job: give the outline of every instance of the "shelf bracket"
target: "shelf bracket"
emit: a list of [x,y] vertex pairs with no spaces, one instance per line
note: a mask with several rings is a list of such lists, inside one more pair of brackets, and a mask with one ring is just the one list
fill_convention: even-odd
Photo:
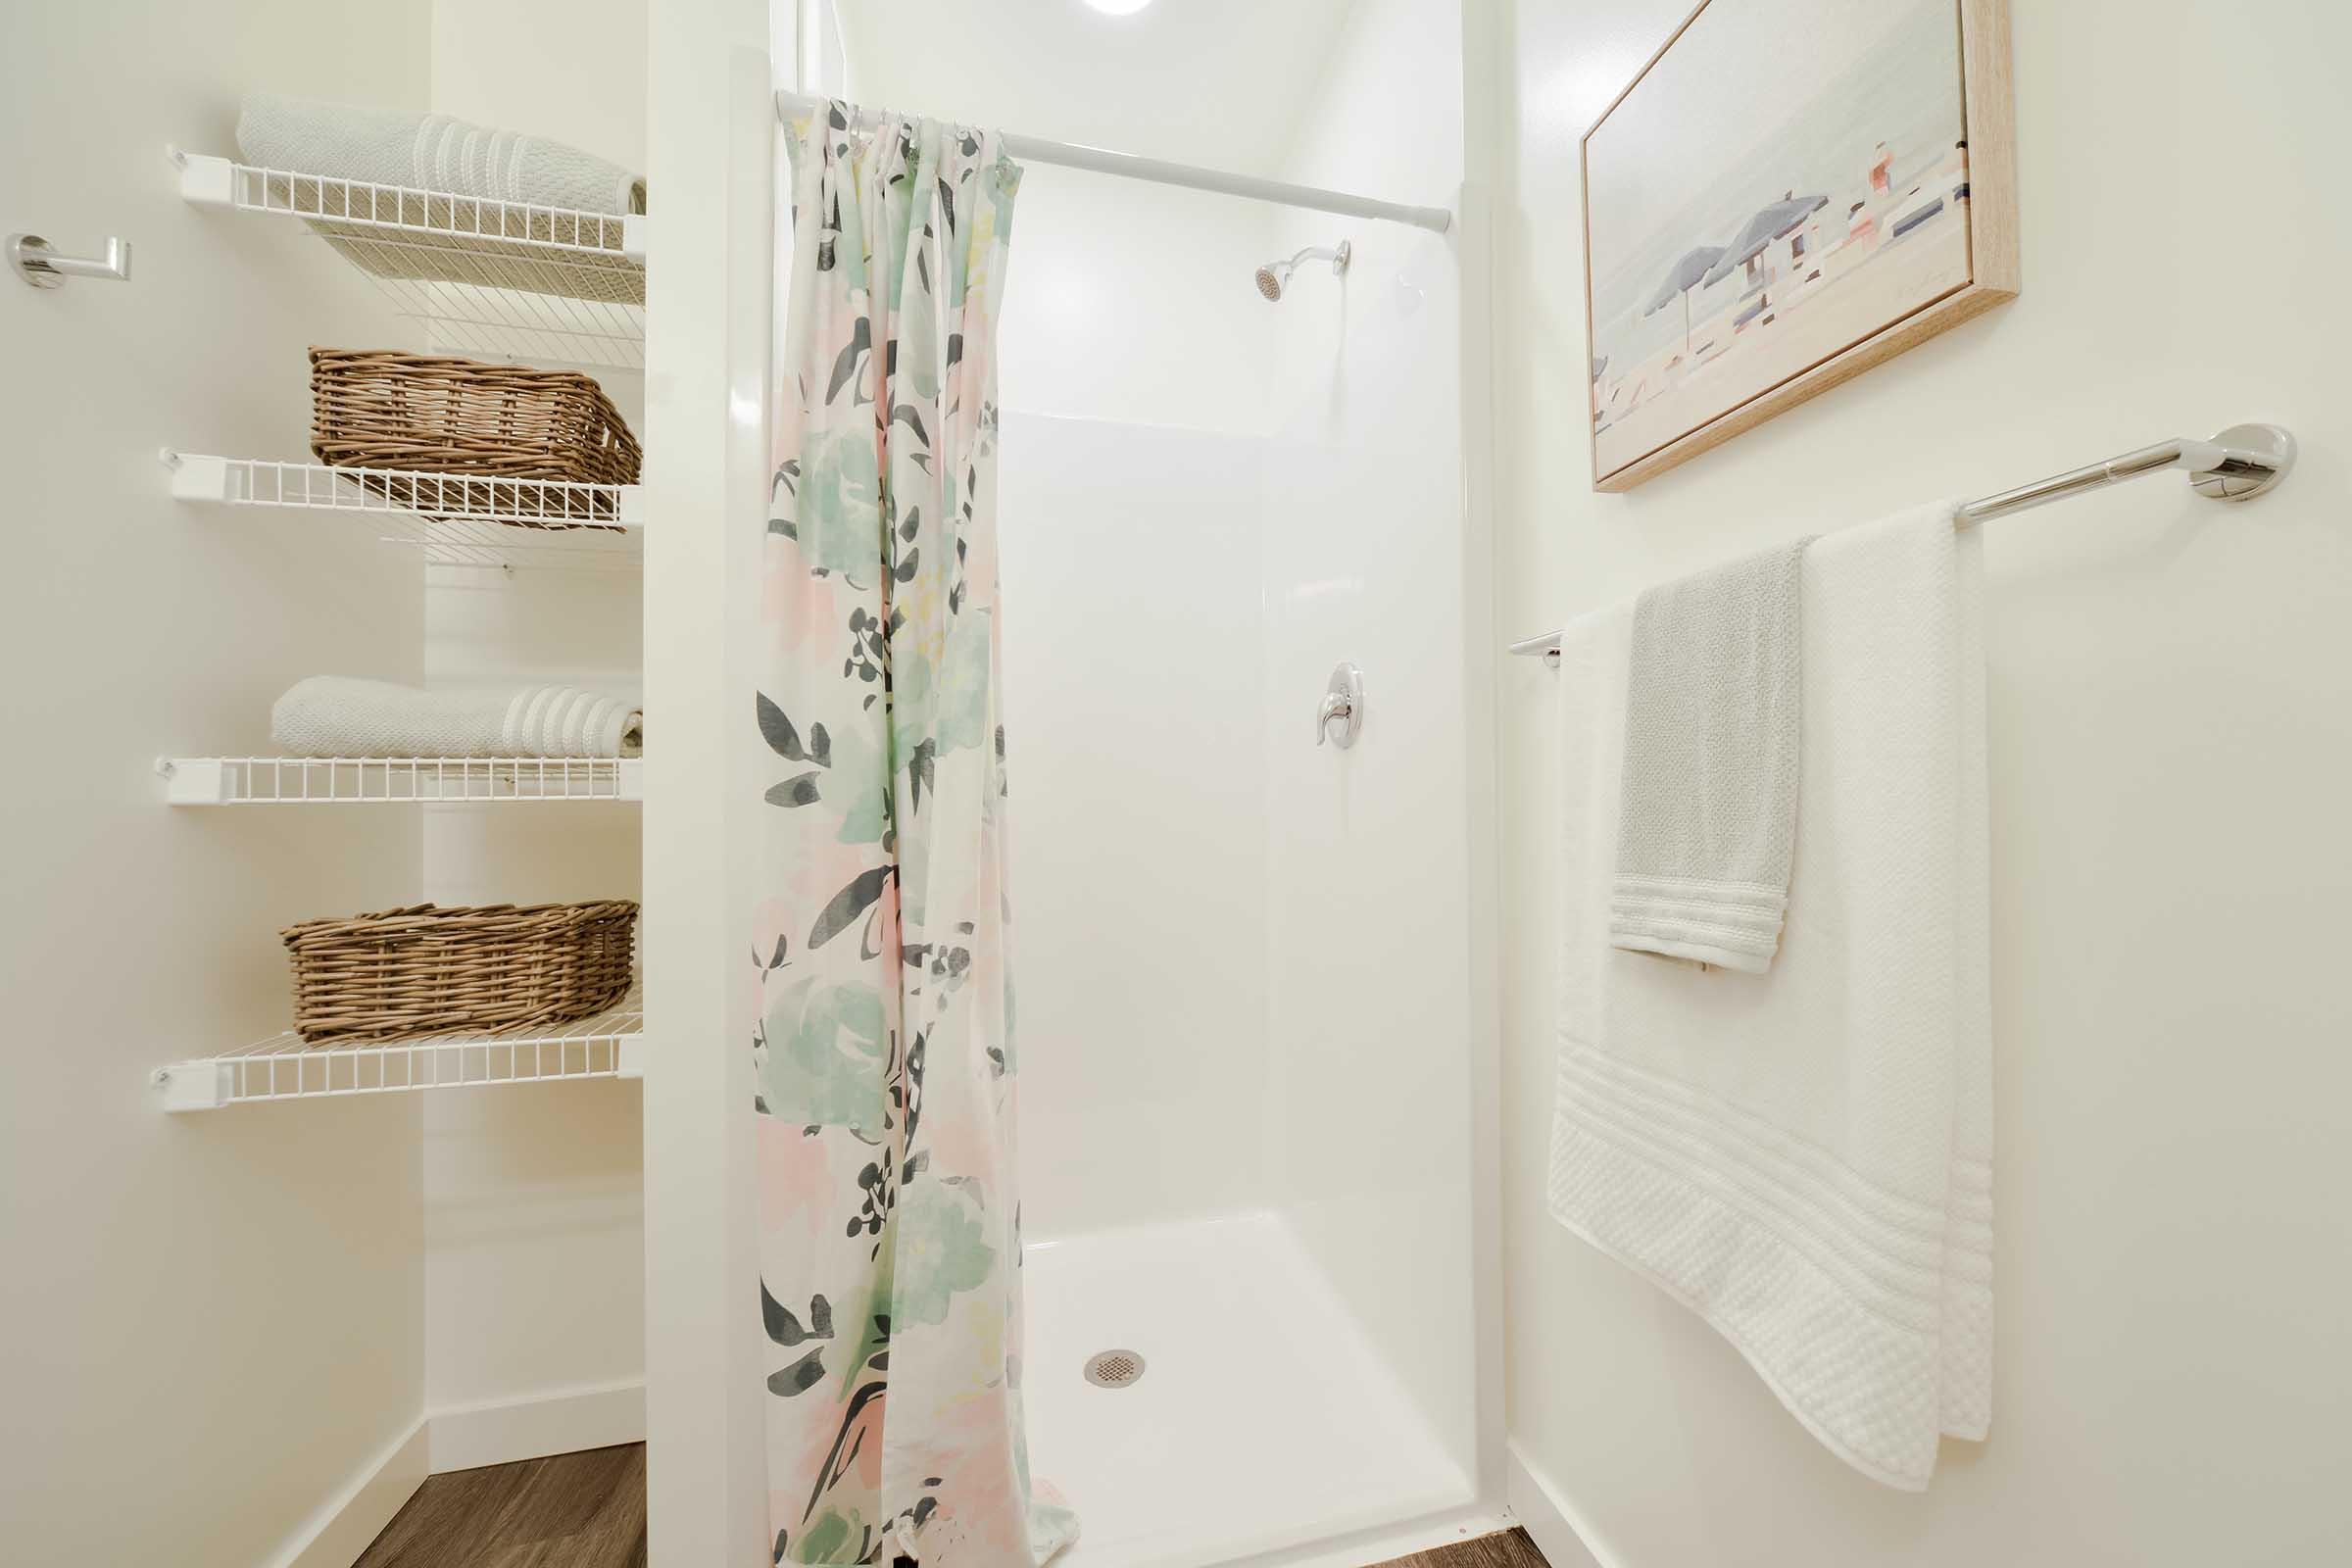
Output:
[[167,803],[173,806],[209,806],[225,804],[231,797],[226,767],[220,760],[158,758],[155,770],[165,779]]
[[154,1069],[148,1076],[149,1093],[157,1110],[172,1113],[218,1109],[228,1101],[230,1085],[226,1081],[231,1068],[219,1063],[182,1062]]
[[179,193],[183,200],[195,205],[230,209],[235,205],[234,164],[226,158],[188,154],[172,147],[169,154],[179,169]]
[[191,502],[220,504],[229,500],[228,465],[224,457],[185,454],[167,448],[161,456],[171,470],[171,493],[174,499]]

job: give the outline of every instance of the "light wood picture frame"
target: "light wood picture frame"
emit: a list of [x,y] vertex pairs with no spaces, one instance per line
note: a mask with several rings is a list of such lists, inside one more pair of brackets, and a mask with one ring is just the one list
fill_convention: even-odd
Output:
[[1703,0],[1585,134],[1580,147],[1593,488],[1607,493],[1628,490],[2012,297],[2020,290],[2007,0]]

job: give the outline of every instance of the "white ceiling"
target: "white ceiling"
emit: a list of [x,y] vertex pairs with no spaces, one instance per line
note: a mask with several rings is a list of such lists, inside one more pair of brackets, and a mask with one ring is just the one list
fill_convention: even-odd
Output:
[[1105,16],[1078,0],[836,0],[856,97],[871,106],[1254,173],[1275,172],[1353,0],[1156,0],[1132,17]]

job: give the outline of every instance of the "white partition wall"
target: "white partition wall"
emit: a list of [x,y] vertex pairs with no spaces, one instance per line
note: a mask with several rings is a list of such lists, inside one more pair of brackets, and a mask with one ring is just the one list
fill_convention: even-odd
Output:
[[[752,1147],[751,1011],[742,986],[759,794],[750,777],[749,612],[766,494],[766,407],[773,205],[768,7],[756,0],[681,0],[656,7],[649,41],[649,174],[672,224],[649,270],[647,443],[663,461],[647,474],[654,505],[677,524],[649,537],[646,578],[646,691],[664,727],[647,760],[644,960],[650,1053],[644,1088],[649,1547],[661,1568],[764,1561],[767,1553]],[[777,70],[790,70],[790,32],[778,38]]]

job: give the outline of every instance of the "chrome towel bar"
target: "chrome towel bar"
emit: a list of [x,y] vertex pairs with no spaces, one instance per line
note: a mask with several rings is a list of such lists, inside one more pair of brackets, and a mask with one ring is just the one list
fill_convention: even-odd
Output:
[[[2177,468],[2188,469],[2191,487],[2201,496],[2220,501],[2242,502],[2268,492],[2288,474],[2296,459],[2296,443],[2288,430],[2273,424],[2253,423],[2230,426],[2209,440],[2176,438],[1964,504],[1955,514],[1955,527],[1963,528],[2155,471]],[[1555,631],[1508,644],[1511,655],[1543,657],[1549,665],[1558,662],[1561,632]]]

